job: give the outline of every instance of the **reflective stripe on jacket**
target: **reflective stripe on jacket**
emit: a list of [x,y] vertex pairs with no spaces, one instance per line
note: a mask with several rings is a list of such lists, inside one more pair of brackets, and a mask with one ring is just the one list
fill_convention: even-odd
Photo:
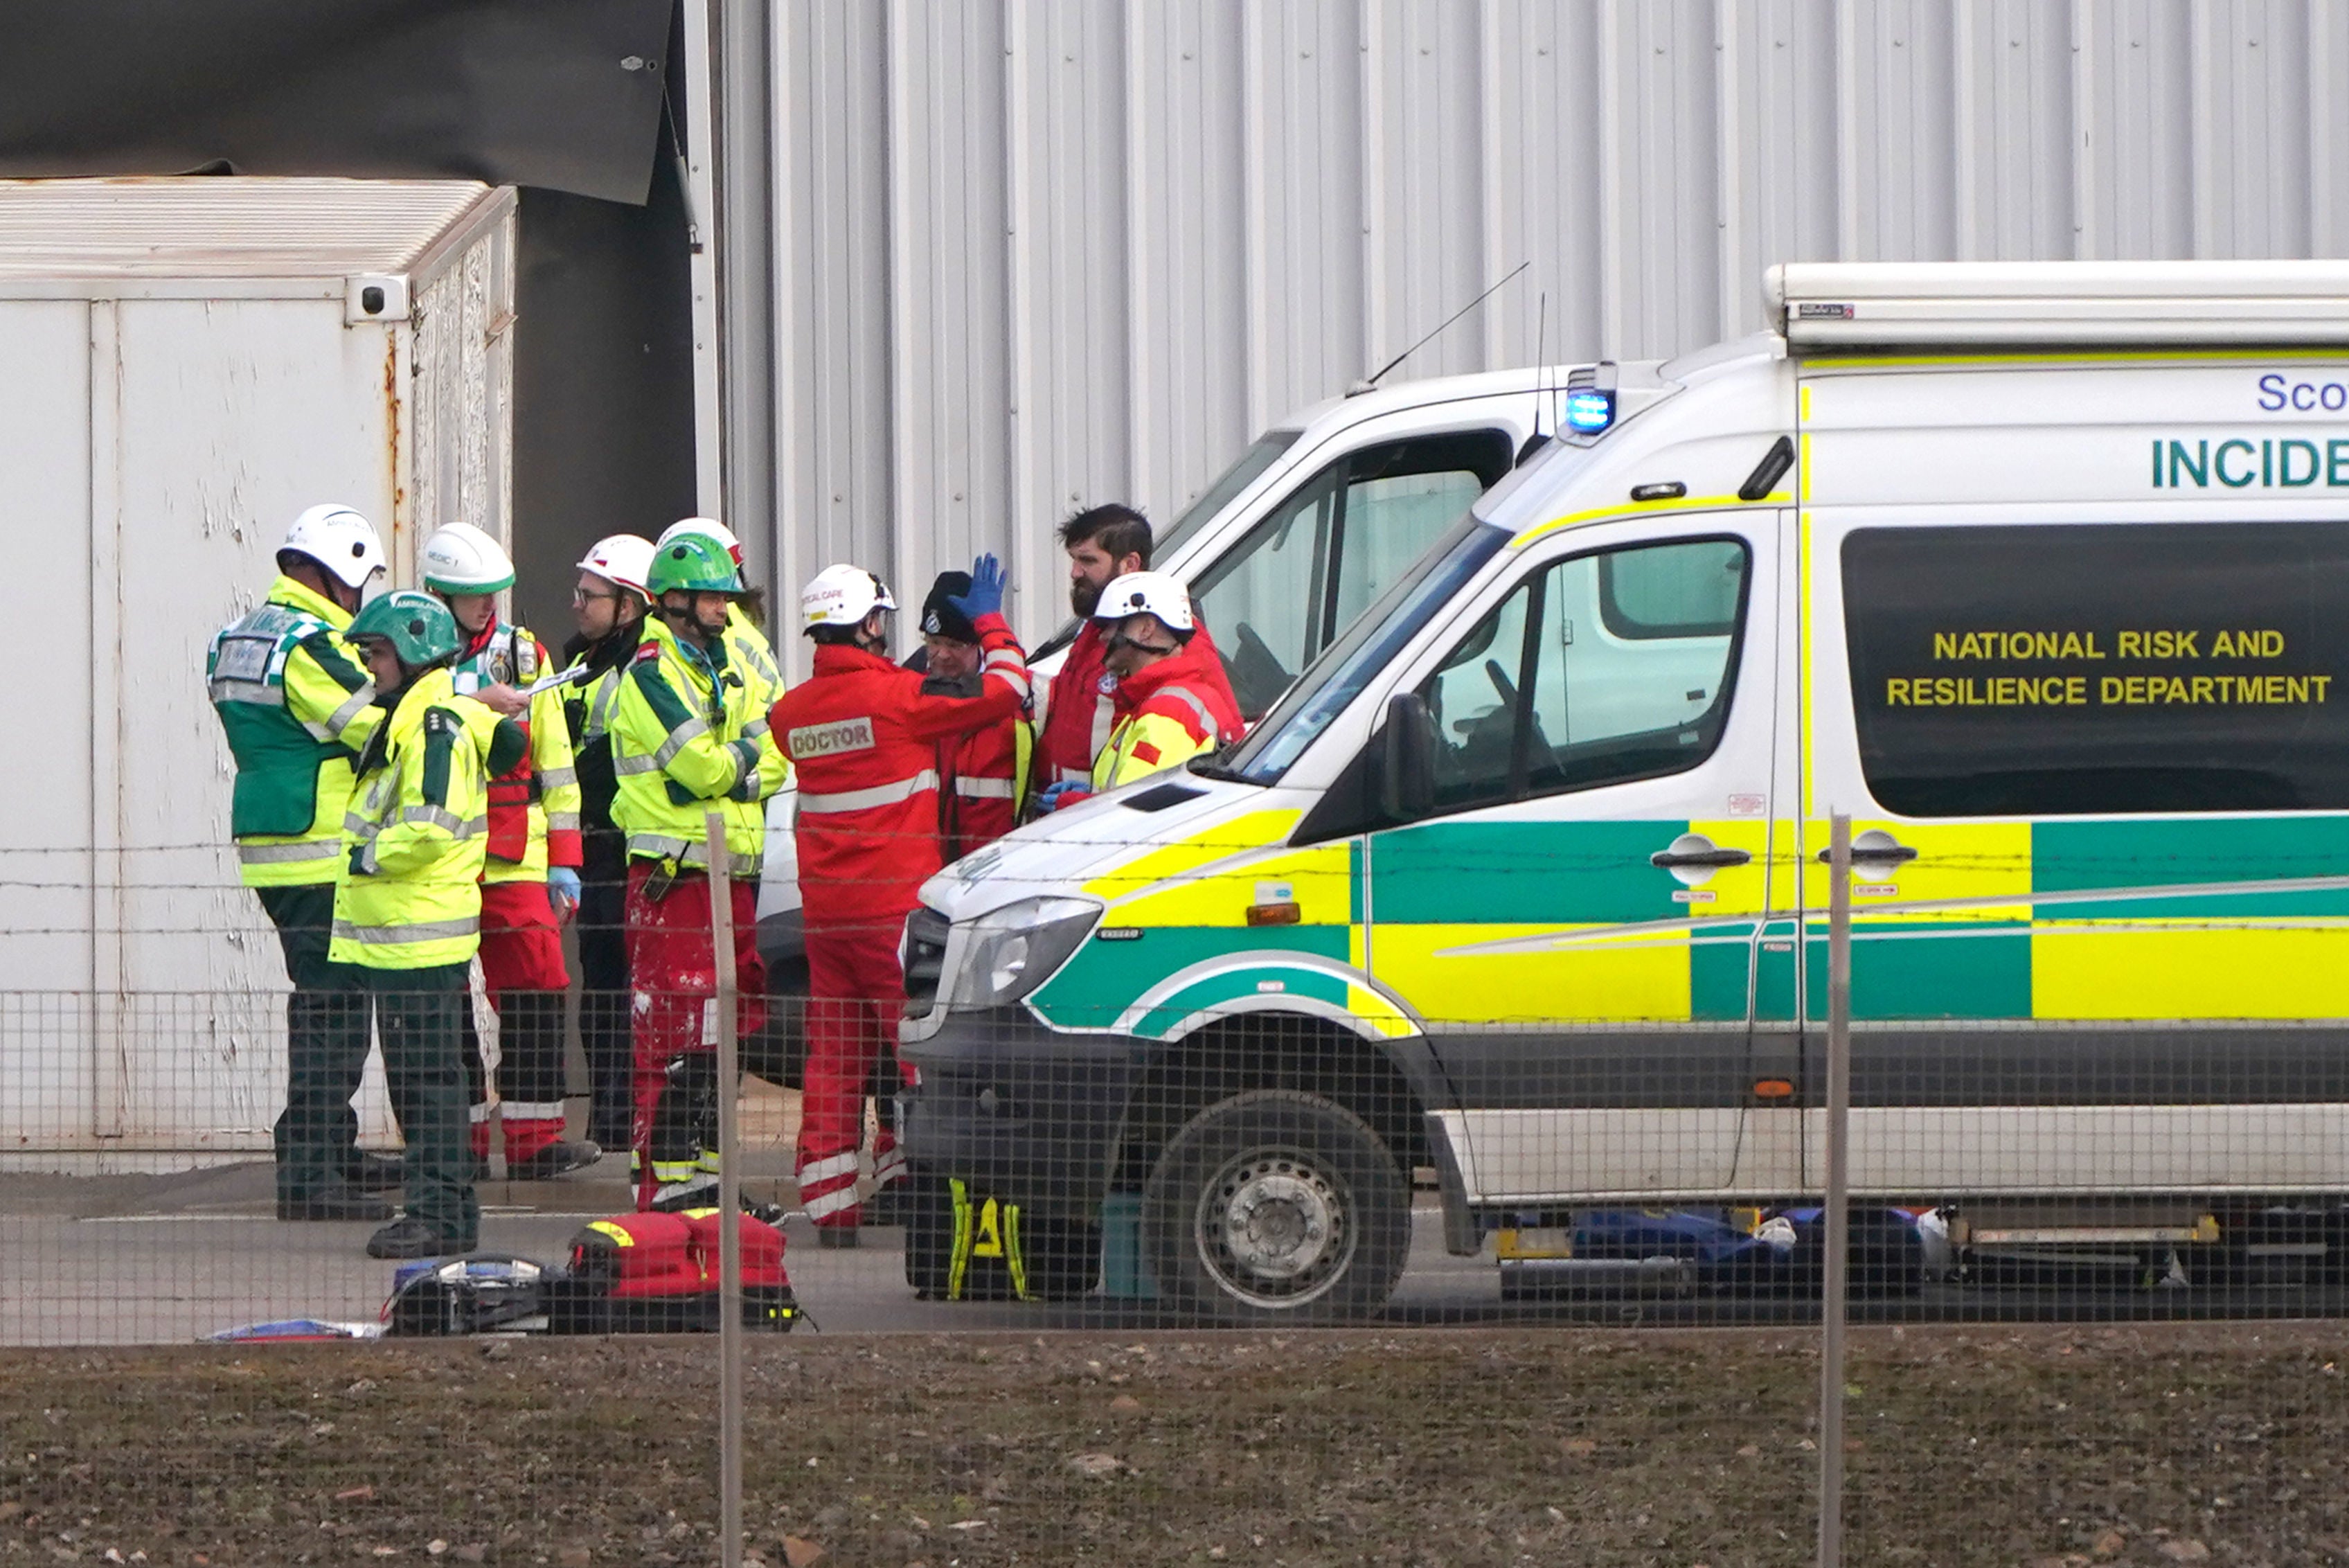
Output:
[[[744,679],[747,713],[742,733],[755,739],[765,735],[769,726],[768,712],[785,690],[771,644],[760,629],[743,615],[739,606],[730,606],[725,636],[730,666]],[[752,800],[730,800],[725,804],[730,844],[740,841],[754,846],[746,867],[738,859],[736,875],[757,876],[762,871],[767,800],[781,788],[788,777],[788,764],[778,749],[771,745],[762,748],[759,794]]]
[[808,926],[885,925],[904,919],[922,881],[940,868],[937,739],[993,725],[1019,711],[1030,697],[1028,671],[1019,644],[999,615],[976,618],[982,647],[981,693],[973,698],[924,691],[924,675],[849,645],[822,644],[815,649],[812,676],[783,695],[771,711],[773,732],[797,771],[800,790],[795,834],[804,919]]
[[[750,711],[751,685],[731,669],[722,637],[706,654],[680,643],[665,621],[649,620],[619,691],[608,731],[616,784],[613,820],[626,835],[630,857],[698,867],[706,866],[705,815],[714,803],[762,801],[786,774],[771,736],[745,732],[761,715]],[[754,876],[763,846],[763,822],[737,815],[725,821],[730,875]]]
[[[488,854],[484,882],[545,881],[549,866],[578,867],[582,863],[579,791],[572,744],[563,712],[564,690],[554,688],[533,697],[523,726],[529,736],[529,752],[516,767],[491,781]],[[492,622],[451,669],[460,695],[493,683],[527,687],[552,670],[552,660],[543,646],[526,628]]]
[[339,606],[288,576],[278,576],[263,605],[214,636],[206,653],[207,687],[237,766],[231,822],[244,886],[323,885],[335,881],[354,761],[384,718],[363,661],[340,634],[351,618]]
[[1015,716],[936,742],[941,856],[948,863],[985,846],[1012,829],[1027,789],[1034,746],[1033,729],[1023,715]]
[[1202,648],[1196,636],[1174,654],[1141,670],[1120,683],[1117,697],[1122,714],[1091,775],[1092,787],[1099,791],[1180,764],[1240,736],[1241,724],[1228,689],[1208,677],[1221,672],[1213,647]]
[[409,970],[467,962],[478,950],[488,810],[488,768],[517,757],[525,742],[519,731],[481,704],[456,695],[447,669],[424,671],[401,695],[383,733],[364,755],[345,826],[335,904],[331,958],[378,970]]
[[[1038,736],[1034,786],[1038,791],[1055,782],[1092,783],[1095,762],[1107,748],[1117,720],[1133,707],[1106,670],[1102,623],[1088,620],[1068,649],[1064,662],[1050,680],[1046,714]],[[1237,739],[1240,732],[1237,704],[1216,644],[1202,620],[1178,657],[1195,678],[1192,683],[1231,719],[1232,729],[1226,740]]]

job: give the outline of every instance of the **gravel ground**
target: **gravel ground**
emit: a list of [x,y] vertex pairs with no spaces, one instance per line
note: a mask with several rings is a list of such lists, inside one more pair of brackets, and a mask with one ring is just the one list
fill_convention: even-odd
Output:
[[[769,1566],[1053,1563],[1789,1565],[1811,1561],[1816,1335],[1792,1331],[1508,1330],[1464,1332],[896,1336],[802,1335],[752,1343],[745,1472],[750,1552]],[[229,1565],[427,1560],[507,1564],[714,1563],[714,1344],[645,1338],[0,1354],[0,1564],[69,1562]],[[2331,1323],[2122,1328],[1880,1329],[1855,1333],[1847,1394],[1851,1564],[2349,1563],[2349,1330]]]

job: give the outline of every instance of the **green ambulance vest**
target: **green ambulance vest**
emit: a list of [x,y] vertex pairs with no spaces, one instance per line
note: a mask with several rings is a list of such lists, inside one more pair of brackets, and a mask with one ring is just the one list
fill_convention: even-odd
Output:
[[[245,886],[325,884],[335,880],[342,842],[342,823],[352,785],[353,752],[338,739],[374,704],[375,690],[338,635],[339,628],[313,611],[282,602],[283,582],[269,600],[212,638],[206,659],[207,689],[236,763],[231,823]],[[310,656],[291,672],[297,685],[322,687],[289,702],[289,666],[305,650]],[[323,719],[305,722],[295,710],[330,704]],[[346,684],[354,673],[361,684]]]
[[477,953],[488,819],[487,768],[501,758],[490,755],[500,720],[490,709],[455,695],[450,671],[439,668],[420,675],[402,695],[381,739],[368,747],[346,819],[330,953],[333,961],[381,970],[410,970],[467,962]]

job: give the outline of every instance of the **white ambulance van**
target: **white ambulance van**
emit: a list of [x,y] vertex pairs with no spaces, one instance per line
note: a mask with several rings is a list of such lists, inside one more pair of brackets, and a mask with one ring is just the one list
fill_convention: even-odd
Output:
[[[1306,667],[1486,488],[1508,473],[1529,440],[1556,430],[1572,368],[1507,370],[1363,389],[1304,408],[1263,433],[1190,505],[1156,533],[1153,562],[1187,584],[1217,639],[1244,719],[1258,719]],[[797,1082],[799,1001],[807,986],[792,816],[796,793],[789,788],[771,798],[759,911],[760,942],[775,1002],[769,1037],[751,1047],[753,1066],[781,1082]],[[1073,621],[1035,651],[1034,669],[1048,681],[1077,627]],[[1047,604],[1064,604],[1067,584],[1055,554],[1051,578],[1019,587]],[[902,602],[916,607],[928,584],[894,584]]]
[[1088,1215],[1112,1192],[1141,1195],[1143,1247],[1163,1297],[1227,1320],[1340,1317],[1377,1309],[1403,1266],[1413,1168],[1436,1174],[1449,1246],[1464,1256],[1515,1216],[1596,1205],[1772,1202],[1818,1190],[1828,815],[1855,817],[1851,1184],[1874,1200],[1957,1203],[1977,1236],[2226,1239],[2278,1199],[2331,1208],[2349,1185],[2349,264],[1785,265],[1768,277],[1777,330],[1677,359],[1578,375],[1565,436],[1487,493],[1319,658],[1238,748],[1029,826],[929,882],[907,929],[905,1129],[916,1159],[1031,1205]]

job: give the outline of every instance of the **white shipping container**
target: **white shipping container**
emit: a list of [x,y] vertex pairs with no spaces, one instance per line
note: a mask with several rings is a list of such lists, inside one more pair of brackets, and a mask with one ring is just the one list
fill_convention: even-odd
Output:
[[[227,828],[233,764],[202,680],[207,639],[265,593],[285,527],[301,508],[326,500],[356,505],[384,534],[395,583],[409,582],[419,531],[458,518],[509,535],[515,193],[473,182],[201,177],[0,182],[0,511],[17,591],[19,641],[0,700],[5,732],[22,750],[0,853],[0,1165],[65,1168],[98,1152],[124,1168],[267,1146],[283,1094],[285,971],[270,925],[239,878]],[[373,1068],[362,1116],[378,1133],[388,1128]]]

